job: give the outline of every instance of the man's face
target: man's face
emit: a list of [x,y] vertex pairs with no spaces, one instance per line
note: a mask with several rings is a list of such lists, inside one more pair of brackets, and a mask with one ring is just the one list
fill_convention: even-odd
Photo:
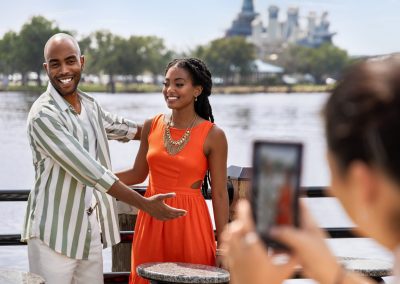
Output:
[[56,39],[49,43],[45,57],[46,61],[43,65],[48,75],[50,81],[54,88],[58,91],[60,95],[65,96],[71,95],[76,92],[80,79],[84,64],[84,57],[80,56],[74,44],[69,39]]

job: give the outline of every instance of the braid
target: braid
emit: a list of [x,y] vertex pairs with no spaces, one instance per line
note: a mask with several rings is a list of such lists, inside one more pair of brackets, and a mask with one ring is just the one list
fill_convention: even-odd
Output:
[[[194,105],[195,111],[198,115],[204,119],[209,121],[214,122],[214,117],[212,112],[212,108],[208,98],[211,94],[212,86],[212,77],[211,73],[208,69],[204,62],[199,59],[195,58],[185,58],[183,59],[175,59],[170,62],[167,66],[165,73],[172,67],[175,66],[182,68],[189,72],[191,76],[194,86],[201,86],[202,90],[201,94],[197,97],[197,101],[195,101]],[[202,185],[202,193],[205,198],[210,198],[208,191],[210,178],[208,169]]]

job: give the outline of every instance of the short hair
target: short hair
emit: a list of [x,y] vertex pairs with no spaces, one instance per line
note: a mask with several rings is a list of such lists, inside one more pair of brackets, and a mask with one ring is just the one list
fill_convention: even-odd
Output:
[[78,56],[81,56],[81,51],[78,43],[76,39],[72,36],[68,34],[64,33],[57,33],[50,37],[46,43],[44,49],[44,58],[46,62],[47,60],[47,54],[50,43],[56,40],[67,40],[71,42],[74,46],[78,54]]

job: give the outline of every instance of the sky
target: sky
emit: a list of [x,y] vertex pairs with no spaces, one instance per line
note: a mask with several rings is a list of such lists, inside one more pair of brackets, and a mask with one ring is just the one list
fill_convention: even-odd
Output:
[[[163,38],[168,48],[180,51],[187,51],[199,45],[206,44],[214,39],[222,37],[240,11],[243,0],[167,0],[71,0],[67,1],[53,0],[3,0],[0,7],[0,38],[6,32],[12,30],[18,33],[23,25],[33,16],[40,15],[54,22],[62,29],[74,31],[78,36],[85,36],[96,30],[108,30],[115,34],[126,37],[133,35],[156,36]],[[310,11],[314,11],[319,15],[324,11],[329,12],[330,30],[337,33],[332,41],[341,48],[347,50],[350,55],[373,55],[390,53],[400,51],[400,38],[399,34],[400,20],[400,0],[254,0],[255,11],[260,13],[263,23],[267,25],[267,10],[270,4],[280,7],[279,21],[286,20],[286,11],[288,7],[294,6],[298,7],[301,20],[305,22],[305,18]]]

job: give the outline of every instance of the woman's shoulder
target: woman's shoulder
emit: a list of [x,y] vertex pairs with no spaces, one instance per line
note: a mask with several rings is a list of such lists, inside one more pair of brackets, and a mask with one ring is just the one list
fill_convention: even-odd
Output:
[[216,124],[209,121],[207,122],[203,122],[208,125],[209,129],[206,138],[206,142],[217,143],[226,143],[226,138],[225,133],[222,128],[221,128]]
[[158,114],[153,117],[152,117],[145,119],[144,124],[144,128],[150,129],[154,127],[160,123],[160,122],[163,123],[164,119],[164,114],[160,113],[161,114]]

